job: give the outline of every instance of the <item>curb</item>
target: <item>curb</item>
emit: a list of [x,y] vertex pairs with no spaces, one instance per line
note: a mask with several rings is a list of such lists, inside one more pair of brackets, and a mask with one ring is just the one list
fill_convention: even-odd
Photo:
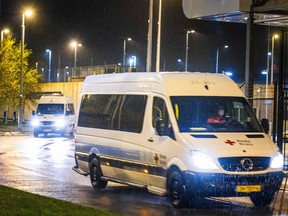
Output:
[[6,131],[2,130],[2,132],[0,129],[0,136],[26,136],[30,134],[32,132],[28,131],[12,131],[4,130]]

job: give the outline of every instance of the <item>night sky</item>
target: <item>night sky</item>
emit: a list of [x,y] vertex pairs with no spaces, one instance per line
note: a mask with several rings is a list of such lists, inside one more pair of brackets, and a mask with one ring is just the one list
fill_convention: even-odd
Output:
[[[73,66],[74,58],[74,50],[69,46],[71,41],[75,39],[83,46],[77,50],[77,66],[87,66],[92,65],[115,64],[122,62],[123,54],[123,37],[131,37],[134,41],[127,43],[127,59],[134,54],[137,58],[138,69],[144,70],[146,65],[149,0],[40,0],[0,0],[1,6],[0,23],[1,27],[8,27],[19,42],[21,38],[21,15],[26,5],[31,7],[35,12],[34,16],[26,19],[25,24],[26,28],[25,43],[33,51],[32,62],[39,62],[47,66],[47,56],[46,49],[52,49],[52,71],[58,67],[59,53],[61,54],[60,62],[62,67]],[[186,18],[182,10],[182,0],[163,0],[162,19],[161,58],[161,70],[184,70],[186,29],[193,29],[197,32],[189,37],[189,50],[188,71],[215,71],[216,49],[220,49],[219,62],[219,71],[234,71],[234,79],[239,82],[244,82],[245,58],[246,24],[225,23],[191,20]],[[256,35],[255,64],[257,73],[266,68],[267,38],[267,26],[256,26]],[[158,1],[154,0],[153,54],[152,59],[152,69],[155,70],[158,10]],[[230,45],[228,49],[221,49],[226,44]],[[176,59],[182,59],[183,63],[178,63]]]

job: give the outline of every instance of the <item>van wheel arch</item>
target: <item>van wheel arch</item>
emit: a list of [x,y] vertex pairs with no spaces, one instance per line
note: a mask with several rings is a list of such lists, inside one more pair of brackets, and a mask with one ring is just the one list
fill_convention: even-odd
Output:
[[167,176],[166,175],[167,180],[166,182],[167,194],[170,200],[170,202],[174,207],[179,208],[187,206],[188,203],[186,186],[185,179],[182,171],[176,166],[173,166],[168,169]]

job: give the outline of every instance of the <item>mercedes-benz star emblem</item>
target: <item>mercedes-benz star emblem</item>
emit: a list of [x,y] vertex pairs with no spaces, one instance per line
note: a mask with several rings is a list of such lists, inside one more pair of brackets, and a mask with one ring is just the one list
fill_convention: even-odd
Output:
[[240,162],[242,167],[242,168],[247,171],[249,171],[253,169],[253,161],[251,159],[247,158],[243,158],[243,160],[242,158]]

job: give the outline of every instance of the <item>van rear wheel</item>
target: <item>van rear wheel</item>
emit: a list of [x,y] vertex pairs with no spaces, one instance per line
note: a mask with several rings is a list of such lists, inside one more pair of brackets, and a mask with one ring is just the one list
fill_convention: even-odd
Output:
[[102,173],[99,161],[95,158],[93,158],[90,164],[90,180],[92,185],[94,189],[102,189],[106,187],[108,182],[103,180],[101,180],[102,174]]
[[168,196],[172,205],[177,208],[183,207],[187,205],[186,189],[183,178],[179,171],[174,171],[169,175],[168,180]]

